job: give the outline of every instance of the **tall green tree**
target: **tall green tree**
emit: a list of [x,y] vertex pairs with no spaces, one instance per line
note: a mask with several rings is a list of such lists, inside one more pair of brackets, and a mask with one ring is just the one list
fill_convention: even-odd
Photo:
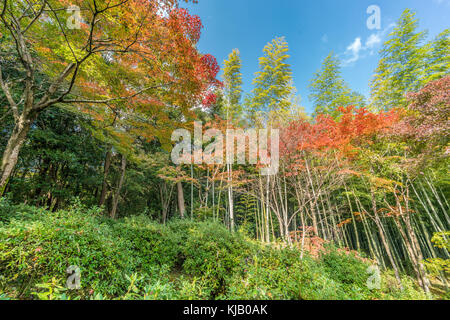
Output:
[[309,85],[310,93],[309,97],[313,102],[315,114],[325,113],[335,117],[339,114],[338,108],[342,106],[354,105],[361,106],[365,105],[365,98],[360,94],[351,90],[342,77],[340,67],[340,60],[331,52],[324,60],[321,68],[314,76]]
[[292,74],[290,65],[285,61],[290,57],[288,54],[288,44],[283,36],[273,40],[263,48],[264,56],[259,59],[259,70],[255,75],[253,82],[254,87],[251,97],[248,102],[250,115],[252,121],[257,123],[257,119],[261,120],[261,116],[266,114],[269,121],[275,118],[289,113],[291,105],[291,96],[294,89],[292,85]]
[[450,29],[447,29],[442,32],[433,40],[428,44],[429,48],[429,52],[426,58],[426,62],[425,77],[424,82],[425,84],[434,80],[439,79],[449,74],[450,72]]
[[372,106],[379,110],[387,110],[396,107],[406,106],[407,102],[405,94],[409,92],[417,91],[423,85],[425,70],[425,62],[427,54],[427,47],[422,45],[422,43],[426,36],[426,31],[417,32],[418,21],[415,17],[415,13],[407,9],[402,14],[396,26],[389,36],[389,39],[384,43],[380,53],[381,57],[373,79],[371,83],[371,102]]
[[[242,114],[242,109],[240,102],[242,95],[242,84],[241,61],[238,50],[234,49],[230,54],[227,60],[224,61],[224,87],[225,111],[226,119],[232,123],[238,121]],[[228,184],[227,189],[228,201],[229,205],[228,206],[230,226],[231,231],[234,231],[235,224],[234,203],[234,199],[232,182],[233,178],[233,169],[231,164],[227,164],[227,180]]]
[[224,61],[224,71],[223,76],[224,84],[223,93],[224,91],[225,105],[227,120],[239,120],[242,114],[242,107],[240,103],[242,95],[242,76],[241,69],[242,61],[241,63],[240,53],[238,49],[234,49],[229,55],[227,60]]

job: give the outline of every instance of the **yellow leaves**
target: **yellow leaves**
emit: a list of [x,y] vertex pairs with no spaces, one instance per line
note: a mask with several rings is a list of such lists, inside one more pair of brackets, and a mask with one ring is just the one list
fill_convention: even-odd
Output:
[[338,172],[338,174],[343,175],[353,175],[358,176],[358,177],[362,175],[362,173],[360,173],[360,172],[349,169],[343,169]]
[[403,185],[402,183],[397,181],[385,178],[378,177],[371,175],[367,175],[371,184],[373,188],[378,189],[380,189],[387,192],[392,192],[392,193],[396,192],[396,187],[402,187]]
[[371,180],[371,181],[376,187],[391,186],[394,182],[394,181],[387,179],[377,177],[373,177]]

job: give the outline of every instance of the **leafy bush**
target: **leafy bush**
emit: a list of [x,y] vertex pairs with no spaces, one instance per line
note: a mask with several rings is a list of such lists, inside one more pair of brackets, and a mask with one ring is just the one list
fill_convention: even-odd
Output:
[[357,299],[364,298],[365,296],[370,295],[370,290],[366,284],[369,276],[368,271],[369,265],[362,261],[351,253],[347,253],[340,251],[333,247],[329,246],[322,252],[320,259],[327,276],[336,282],[341,284],[343,290],[352,298]]
[[249,249],[249,246],[239,234],[232,234],[226,228],[219,224],[211,222],[200,222],[202,223],[192,224],[187,233],[187,237],[182,249],[184,260],[182,267],[185,272],[194,276],[202,276],[209,280],[209,284],[213,290],[213,296],[225,290],[225,282],[226,278],[233,274],[234,270],[240,265]]
[[140,270],[147,273],[151,271],[155,265],[162,267],[167,266],[171,268],[176,264],[179,254],[179,249],[172,231],[159,224],[152,222],[147,216],[136,216],[138,217],[127,218],[117,223],[113,224],[113,230],[119,240],[123,241],[128,250],[130,250],[132,255],[136,258],[136,262]]
[[315,260],[307,254],[300,260],[300,250],[295,248],[279,250],[271,247],[264,247],[255,252],[253,258],[247,263],[243,269],[230,280],[228,294],[222,298],[231,299],[267,299],[298,300],[303,299],[307,300],[312,299],[340,299],[339,293],[343,296],[339,283],[327,277],[324,269],[320,262]]
[[[300,260],[300,250],[296,248],[278,248],[245,239],[241,233],[230,233],[222,224],[211,221],[197,222],[186,220],[174,220],[165,226],[154,223],[146,215],[114,221],[103,217],[99,208],[86,208],[77,200],[69,209],[53,212],[23,205],[13,206],[7,200],[0,200],[0,299],[173,299],[428,299],[408,276],[403,278],[403,292],[397,288],[393,276],[388,272],[382,274],[382,290],[369,290],[366,285],[368,265],[361,260],[330,247],[316,259],[306,254]],[[78,266],[81,271],[81,288],[77,290],[68,290],[65,285],[69,275],[65,272],[69,266]]]
[[[441,275],[442,273],[447,275],[450,274],[450,259],[435,258],[431,258],[424,261],[424,263],[428,271],[432,276],[437,277]],[[450,230],[445,232],[435,233],[431,241],[433,242],[435,247],[441,249],[447,253],[447,257],[450,250]]]
[[127,287],[122,273],[131,273],[136,263],[135,259],[124,241],[115,237],[110,227],[106,221],[98,217],[101,211],[97,208],[89,209],[76,205],[68,210],[51,213],[38,210],[34,211],[35,219],[30,221],[13,218],[8,225],[0,227],[0,272],[6,276],[6,281],[12,284],[17,290],[18,297],[29,297],[34,285],[41,283],[45,283],[52,278],[67,279],[66,269],[71,265],[81,267],[81,280],[82,284],[109,294],[116,294]]

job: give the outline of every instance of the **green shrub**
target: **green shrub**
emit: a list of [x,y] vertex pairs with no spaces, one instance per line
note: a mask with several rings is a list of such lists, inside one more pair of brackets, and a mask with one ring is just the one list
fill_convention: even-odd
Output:
[[352,253],[345,253],[332,246],[327,246],[327,248],[321,253],[320,260],[324,268],[323,268],[328,278],[329,278],[337,283],[341,284],[342,288],[347,294],[350,299],[362,299],[370,296],[371,292],[367,285],[367,281],[370,275],[368,269],[370,265],[364,262],[359,258],[355,257]]
[[280,300],[335,299],[339,298],[336,294],[339,290],[339,285],[335,282],[324,275],[324,270],[320,263],[314,260],[307,254],[300,260],[300,250],[293,248],[280,250],[269,247],[261,247],[256,250],[251,260],[236,274],[229,281],[227,294],[221,298],[228,299],[273,299]]
[[[427,299],[411,278],[403,276],[403,291],[398,288],[392,274],[388,272],[382,273],[381,290],[370,290],[366,286],[368,265],[359,259],[330,247],[315,260],[306,253],[301,260],[299,249],[291,248],[280,249],[244,238],[242,233],[231,233],[220,223],[211,221],[195,222],[187,219],[170,221],[166,226],[155,223],[144,215],[118,220],[111,220],[103,217],[99,208],[86,208],[77,201],[70,208],[53,213],[45,210],[23,205],[15,206],[0,198],[0,299],[149,299],[312,299]],[[81,289],[71,290],[66,289],[67,271],[68,266],[78,266],[81,271]]]
[[300,289],[299,287],[301,274],[296,270],[301,270],[301,263],[298,255],[296,251],[287,249],[282,251],[268,247],[262,246],[253,250],[252,254],[240,267],[238,272],[228,279],[227,293],[220,298],[225,299],[253,299],[257,300],[264,299],[301,299]]
[[161,225],[151,221],[147,216],[138,216],[136,217],[128,218],[113,225],[113,230],[119,240],[124,242],[124,244],[135,258],[141,272],[147,273],[151,271],[155,265],[160,266],[169,266],[171,269],[176,264],[179,254],[179,247],[176,242],[175,236],[171,230]]
[[190,275],[203,277],[209,280],[214,296],[225,289],[225,281],[241,263],[249,250],[249,246],[239,234],[232,234],[223,226],[217,223],[211,222],[202,222],[191,225],[187,232],[186,239],[182,247],[183,259],[183,271]]
[[[68,210],[52,213],[39,210],[34,211],[34,220],[20,220],[13,217],[9,223],[0,226],[0,273],[6,276],[5,281],[17,290],[16,295],[23,298],[29,297],[37,284],[46,283],[54,277],[60,280],[67,279],[66,269],[70,266],[78,266],[81,270],[81,283],[83,288],[90,288],[109,294],[116,294],[122,290],[126,289],[126,281],[123,276],[124,273],[131,273],[136,263],[134,258],[124,242],[115,237],[108,223],[98,217],[100,210],[96,208],[91,209],[75,206]],[[76,294],[85,294],[87,290],[82,290]]]

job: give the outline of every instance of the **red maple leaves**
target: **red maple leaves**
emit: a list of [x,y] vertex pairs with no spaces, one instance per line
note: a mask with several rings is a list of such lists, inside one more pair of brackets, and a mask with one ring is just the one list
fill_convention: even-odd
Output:
[[350,147],[353,142],[358,141],[373,134],[382,132],[390,127],[399,120],[397,111],[393,110],[389,112],[373,113],[364,108],[356,108],[352,106],[338,108],[341,113],[337,120],[328,115],[323,114],[319,114],[316,118],[314,123],[310,123],[304,120],[294,121],[282,132],[282,144],[280,149],[283,153],[287,154],[300,151],[325,151],[331,149],[344,150]]
[[190,15],[187,9],[181,8],[176,8],[171,11],[170,17],[170,22],[176,25],[183,35],[190,39],[193,43],[197,43],[199,41],[201,34],[201,29],[204,27],[199,16],[195,15]]
[[212,92],[208,92],[203,99],[202,103],[205,107],[209,107],[215,104],[217,100],[217,97],[215,93]]

